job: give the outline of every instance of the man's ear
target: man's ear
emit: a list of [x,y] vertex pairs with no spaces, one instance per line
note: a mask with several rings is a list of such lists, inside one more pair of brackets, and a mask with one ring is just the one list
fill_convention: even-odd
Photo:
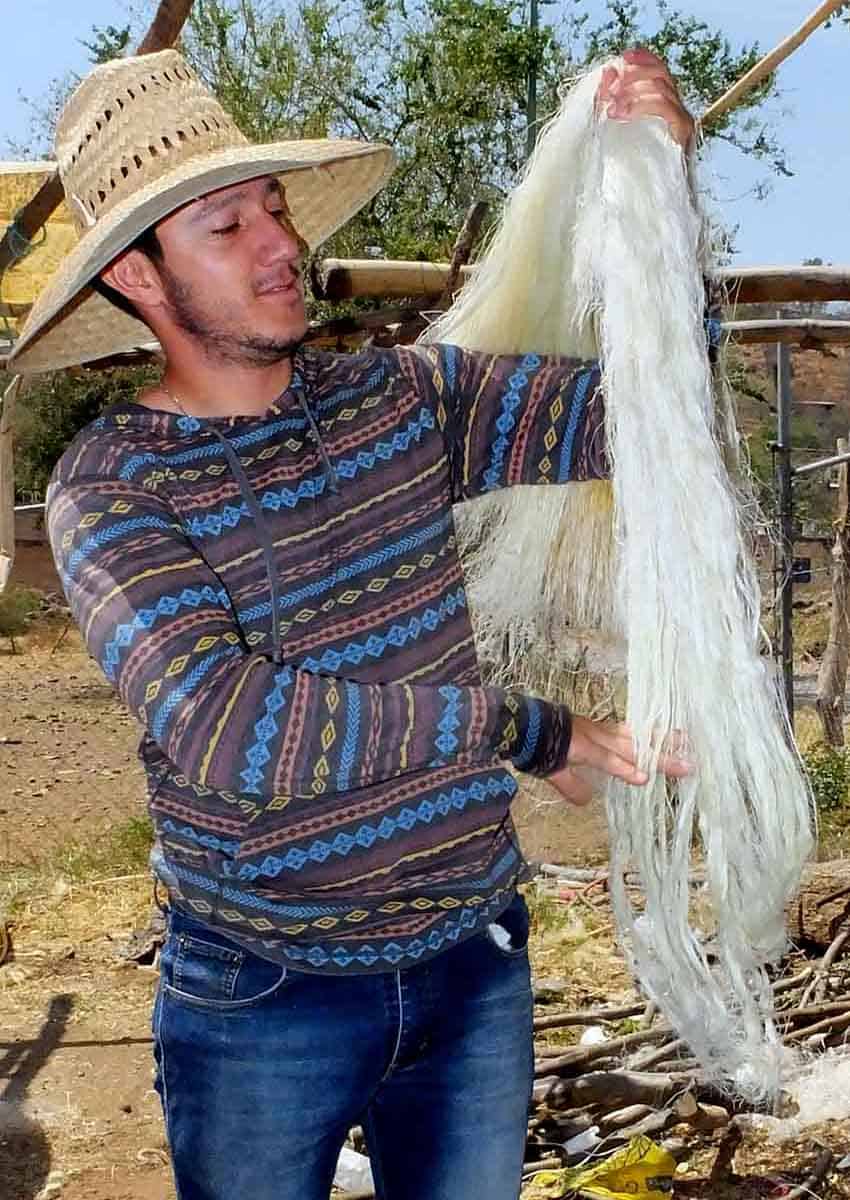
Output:
[[118,256],[101,274],[102,281],[126,298],[140,311],[158,307],[163,303],[164,295],[159,275],[149,257],[138,249],[128,249]]

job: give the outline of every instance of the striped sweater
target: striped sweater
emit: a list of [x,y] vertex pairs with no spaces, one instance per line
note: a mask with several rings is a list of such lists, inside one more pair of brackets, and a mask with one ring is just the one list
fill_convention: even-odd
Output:
[[350,357],[302,350],[294,358],[292,384],[262,417],[196,419],[119,403],[80,433],[57,465],[47,500],[49,534],[69,604],[93,656],[144,727],[141,747],[156,838],[154,862],[175,906],[270,958],[306,970],[340,973],[388,970],[423,960],[475,933],[509,904],[523,864],[508,810],[518,785],[507,765],[544,775],[564,764],[569,742],[568,711],[513,691],[482,685],[453,530],[452,504],[504,486],[596,478],[607,473],[596,365],[554,358],[486,356],[442,346],[369,350]]

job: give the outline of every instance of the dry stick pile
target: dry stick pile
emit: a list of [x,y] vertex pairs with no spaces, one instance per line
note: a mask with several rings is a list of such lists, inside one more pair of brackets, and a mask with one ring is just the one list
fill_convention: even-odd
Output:
[[[526,1164],[526,1172],[582,1162],[591,1148],[595,1154],[612,1153],[638,1135],[650,1135],[676,1155],[691,1154],[694,1138],[724,1129],[712,1180],[725,1179],[742,1132],[737,1120],[747,1109],[706,1081],[697,1062],[652,1005],[644,1002],[567,1011],[550,1011],[571,985],[549,981],[535,986],[535,1085]],[[850,956],[840,960],[850,944],[850,889],[845,888],[843,920],[834,922],[832,939],[822,956],[814,961],[798,951],[783,964],[785,974],[774,983],[778,1029],[786,1045],[815,1051],[845,1043],[850,1025]],[[543,865],[539,869],[538,890],[565,903],[591,905],[606,920],[607,871]],[[603,1028],[605,1039],[568,1047],[554,1046],[547,1040],[553,1030]],[[824,1177],[832,1159],[821,1154],[805,1187],[811,1188]],[[691,1137],[665,1140],[664,1135],[675,1126]],[[696,887],[701,881],[699,870],[692,873],[691,881]],[[627,1021],[630,1032],[618,1032]]]

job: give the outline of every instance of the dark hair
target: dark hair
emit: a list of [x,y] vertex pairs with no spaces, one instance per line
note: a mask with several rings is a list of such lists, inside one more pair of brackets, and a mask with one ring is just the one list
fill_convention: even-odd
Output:
[[[156,227],[152,225],[145,230],[127,246],[123,254],[130,250],[137,250],[143,253],[155,263],[161,263],[164,259],[163,249],[158,237]],[[124,312],[138,320],[144,319],[130,300],[112,286],[105,282],[100,274],[91,282],[94,290]]]

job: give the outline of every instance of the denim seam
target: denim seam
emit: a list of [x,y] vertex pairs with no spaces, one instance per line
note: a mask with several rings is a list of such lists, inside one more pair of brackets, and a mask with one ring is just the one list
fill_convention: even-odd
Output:
[[402,1038],[404,1018],[404,1008],[400,969],[395,971],[396,988],[398,1004],[398,1026],[396,1040],[387,1068],[379,1083],[384,1083],[389,1077],[395,1067],[401,1044]]
[[236,1000],[219,1000],[203,997],[197,997],[188,992],[183,991],[166,982],[162,984],[164,993],[188,1005],[208,1011],[224,1013],[241,1009],[266,999],[278,990],[287,979],[288,969],[284,964],[281,968],[281,975],[277,981],[268,988],[254,996]]
[[[167,1059],[165,1045],[164,1027],[165,1023],[165,997],[163,994],[159,1007],[157,1027],[155,1036],[159,1044],[160,1058],[160,1072],[162,1084],[162,1107],[167,1139],[170,1148],[174,1145],[168,1095],[167,1074]],[[182,1200],[180,1184],[175,1170],[173,1176],[177,1200]]]

